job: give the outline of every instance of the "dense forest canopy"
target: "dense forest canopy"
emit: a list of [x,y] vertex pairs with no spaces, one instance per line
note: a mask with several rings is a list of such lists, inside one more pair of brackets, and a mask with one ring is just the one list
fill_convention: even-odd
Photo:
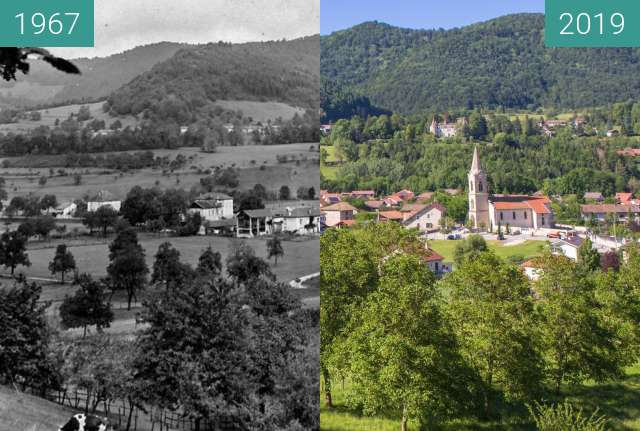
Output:
[[[462,28],[447,30],[419,30],[403,29],[376,22],[367,22],[345,30],[321,37],[321,76],[370,98],[372,104],[401,113],[416,113],[426,109],[443,110],[458,108],[498,107],[533,110],[541,106],[568,109],[596,106],[640,97],[640,83],[637,79],[640,68],[640,50],[621,48],[594,49],[546,48],[544,42],[544,14],[515,14]],[[323,100],[323,109],[331,103]]]

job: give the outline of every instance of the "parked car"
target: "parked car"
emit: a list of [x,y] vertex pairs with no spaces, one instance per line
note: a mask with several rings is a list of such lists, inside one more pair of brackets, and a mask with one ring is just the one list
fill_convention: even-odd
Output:
[[453,233],[453,234],[449,234],[447,237],[448,240],[460,240],[462,238],[460,233]]
[[556,231],[555,232],[551,232],[547,233],[547,237],[550,238],[555,239],[559,239],[560,237],[560,233]]

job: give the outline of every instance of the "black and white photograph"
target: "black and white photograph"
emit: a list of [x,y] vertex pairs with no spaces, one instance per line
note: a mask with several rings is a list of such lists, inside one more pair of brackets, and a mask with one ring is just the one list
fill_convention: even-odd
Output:
[[0,47],[0,369],[0,431],[302,431],[319,429],[319,376],[320,234],[325,224],[320,212],[320,0],[124,1],[95,1],[95,46],[91,48]]

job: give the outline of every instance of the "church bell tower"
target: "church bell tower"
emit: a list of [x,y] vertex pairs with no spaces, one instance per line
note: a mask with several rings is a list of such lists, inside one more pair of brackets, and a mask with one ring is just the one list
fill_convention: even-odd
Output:
[[482,169],[480,162],[477,144],[474,150],[472,165],[468,175],[468,180],[469,216],[473,228],[486,231],[490,229],[488,183],[487,185],[486,175]]

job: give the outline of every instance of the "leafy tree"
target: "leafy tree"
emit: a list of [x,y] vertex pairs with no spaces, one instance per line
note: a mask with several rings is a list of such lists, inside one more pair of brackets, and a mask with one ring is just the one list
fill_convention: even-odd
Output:
[[547,255],[541,259],[542,275],[536,284],[536,291],[540,296],[540,300],[535,303],[542,320],[537,324],[541,332],[546,353],[549,378],[557,392],[563,382],[577,383],[589,377],[599,382],[624,375],[623,367],[629,364],[630,360],[615,329],[605,322],[608,317],[599,315],[600,306],[595,297],[596,287],[594,281],[570,260],[561,256]]
[[97,210],[86,213],[83,219],[83,224],[89,227],[92,232],[94,228],[98,228],[102,229],[103,236],[106,238],[108,229],[115,226],[119,218],[118,213],[114,208],[108,205],[105,205],[98,208]]
[[593,244],[589,238],[586,238],[583,242],[578,249],[578,260],[581,268],[587,271],[595,271],[600,269],[600,255],[597,250],[593,246]]
[[31,266],[26,249],[27,238],[18,231],[4,232],[0,237],[0,264],[4,265],[7,268],[11,268],[11,275],[14,274],[15,269],[18,265]]
[[80,289],[72,296],[66,296],[59,309],[62,326],[67,329],[80,327],[83,328],[83,337],[86,336],[87,327],[95,325],[100,332],[104,328],[108,328],[113,320],[114,316],[110,303],[105,297],[105,287],[100,281],[93,280],[91,276],[87,274],[82,274],[79,279]]
[[2,348],[0,352],[0,381],[7,386],[19,382],[24,388],[28,386],[38,388],[42,390],[59,388],[61,380],[49,349],[51,334],[47,321],[46,311],[50,304],[40,300],[42,288],[34,283],[17,283],[12,287],[0,287],[0,344]]
[[465,259],[455,272],[442,280],[441,286],[450,296],[447,304],[448,314],[461,347],[461,353],[470,366],[480,375],[484,417],[490,418],[494,413],[497,387],[509,399],[530,399],[540,393],[543,376],[543,359],[539,347],[533,301],[528,281],[519,268],[504,263],[491,252],[483,252],[476,255],[475,259]]
[[176,249],[168,242],[164,242],[159,247],[155,257],[151,281],[155,283],[159,282],[163,283],[168,287],[174,288],[183,286],[192,276],[192,270],[190,266],[180,261],[180,252]]
[[274,236],[267,241],[267,259],[271,259],[271,257],[275,257],[275,266],[277,263],[278,257],[284,256],[284,250],[280,239],[278,236]]
[[49,264],[49,271],[54,275],[60,272],[61,276],[61,284],[64,284],[64,280],[66,272],[72,271],[76,269],[76,264],[75,259],[71,251],[67,248],[66,244],[59,244],[56,249],[56,252],[53,259]]
[[220,275],[222,271],[222,267],[221,256],[220,252],[214,252],[211,246],[208,246],[202,253],[199,258],[198,263],[196,270],[197,273],[203,275],[211,275],[215,276]]
[[482,253],[488,250],[487,243],[481,235],[473,234],[457,243],[454,252],[454,259],[457,266],[468,260],[475,260]]
[[455,337],[444,318],[434,276],[417,256],[397,255],[387,260],[382,269],[382,276],[377,290],[369,295],[365,305],[357,314],[358,327],[348,333],[342,347],[347,353],[351,371],[349,375],[352,385],[350,397],[351,402],[362,406],[365,413],[392,412],[401,416],[401,431],[407,430],[409,419],[425,418],[430,430],[436,418],[455,412],[459,413],[471,404],[474,397],[470,390],[476,379],[472,371],[468,369],[458,351]]
[[272,280],[274,276],[267,262],[256,256],[254,250],[244,242],[234,244],[232,249],[226,261],[227,274],[234,279],[239,284],[243,284],[253,278],[260,278],[264,276]]
[[117,236],[109,247],[109,258],[110,262],[107,268],[110,286],[114,290],[124,290],[127,294],[128,310],[131,310],[131,302],[135,298],[138,291],[144,289],[146,281],[146,277],[149,271],[146,264],[144,250],[138,241],[136,232],[131,228],[125,228],[119,232]]
[[618,254],[614,251],[606,251],[601,257],[600,262],[600,266],[602,270],[606,272],[609,271],[618,271],[620,267],[620,260]]
[[56,196],[51,194],[47,194],[42,197],[40,201],[40,206],[42,210],[46,210],[50,208],[55,208],[59,205],[58,204]]
[[285,185],[284,185],[280,188],[278,196],[279,200],[287,200],[291,199],[291,193],[289,187]]

